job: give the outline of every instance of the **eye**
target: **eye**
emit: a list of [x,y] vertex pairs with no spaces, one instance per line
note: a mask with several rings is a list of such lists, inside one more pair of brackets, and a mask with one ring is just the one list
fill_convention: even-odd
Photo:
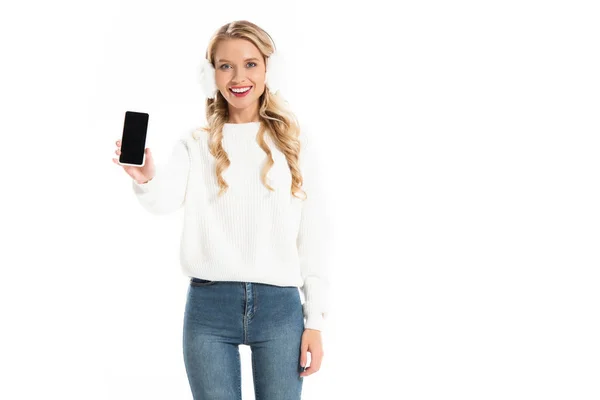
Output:
[[[221,69],[226,69],[223,67],[228,67],[231,65],[227,64],[223,64],[218,68]],[[246,64],[248,65],[257,66],[257,63],[253,62],[249,62],[249,63]]]

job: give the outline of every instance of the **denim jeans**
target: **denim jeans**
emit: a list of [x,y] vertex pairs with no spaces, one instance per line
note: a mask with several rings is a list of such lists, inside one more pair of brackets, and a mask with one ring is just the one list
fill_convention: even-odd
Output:
[[213,281],[191,277],[188,289],[184,316],[183,339],[183,350],[186,372],[194,400],[241,400],[241,369],[239,345],[249,345],[251,350],[252,368],[255,396],[257,400],[300,400],[303,380],[299,375],[304,369],[300,365],[301,338],[304,330],[304,320],[299,291],[294,285],[285,287],[252,282]]

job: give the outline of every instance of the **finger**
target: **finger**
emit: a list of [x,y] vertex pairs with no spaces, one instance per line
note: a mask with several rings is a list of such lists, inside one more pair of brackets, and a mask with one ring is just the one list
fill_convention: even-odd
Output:
[[115,150],[115,153],[118,155],[122,154],[121,153],[120,149],[116,149],[118,150]]
[[117,140],[116,143],[117,146],[120,146],[121,142],[120,140]]
[[315,372],[319,370],[321,366],[323,356],[322,353],[318,352],[315,354],[311,353],[311,368],[314,368]]
[[311,363],[309,367],[305,371],[300,374],[300,376],[308,376],[320,370],[321,363],[322,359],[322,355],[318,353],[314,354],[311,351]]
[[300,373],[300,376],[303,377],[309,376],[316,372],[317,372],[318,369],[315,368],[312,363],[311,364],[304,372]]
[[307,342],[303,340],[301,345],[300,364],[302,367],[306,367],[307,365],[307,358],[308,344]]

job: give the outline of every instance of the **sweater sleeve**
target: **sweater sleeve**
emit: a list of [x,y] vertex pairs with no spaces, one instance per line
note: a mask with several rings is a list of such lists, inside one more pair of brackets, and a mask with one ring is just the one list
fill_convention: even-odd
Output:
[[310,140],[303,132],[300,137],[301,144],[300,159],[300,167],[303,177],[302,189],[306,192],[307,198],[302,201],[302,206],[300,224],[297,240],[297,245],[303,281],[302,288],[305,300],[303,307],[303,312],[306,319],[305,329],[323,330],[329,310],[328,301],[329,278],[327,260],[330,236],[330,225],[327,218],[327,206],[324,194],[322,176],[319,172],[320,162],[317,149],[311,147]]
[[184,204],[190,165],[189,155],[186,143],[184,138],[180,138],[173,148],[170,158],[162,165],[155,165],[155,176],[148,182],[141,184],[132,179],[132,184],[133,190],[139,202],[148,212],[158,215],[167,214],[177,210]]

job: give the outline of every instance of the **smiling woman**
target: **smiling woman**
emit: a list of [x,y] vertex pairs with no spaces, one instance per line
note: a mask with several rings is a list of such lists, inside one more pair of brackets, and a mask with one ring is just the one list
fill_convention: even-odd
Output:
[[[258,26],[247,21],[235,21],[220,28],[209,41],[200,76],[206,98],[206,124],[178,142],[168,162],[132,185],[139,201],[150,212],[163,215],[184,206],[184,220],[180,251],[182,271],[190,278],[184,318],[183,347],[186,371],[194,399],[216,399],[215,393],[221,393],[223,399],[241,399],[239,344],[249,345],[252,351],[255,397],[265,400],[300,399],[303,379],[319,370],[323,354],[321,335],[328,309],[326,295],[329,284],[324,251],[328,243],[325,203],[320,185],[314,146],[279,92],[280,75],[276,73],[282,65],[270,36]],[[155,166],[148,151],[148,172]],[[305,296],[302,304],[300,290]]]

